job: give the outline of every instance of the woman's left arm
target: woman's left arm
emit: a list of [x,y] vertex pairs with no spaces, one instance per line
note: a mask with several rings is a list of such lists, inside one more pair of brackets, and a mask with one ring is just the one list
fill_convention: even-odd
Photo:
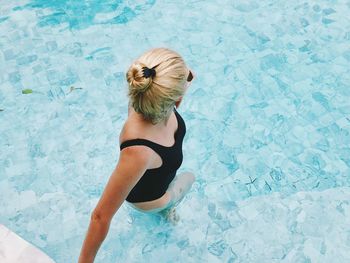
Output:
[[94,262],[95,257],[102,243],[107,235],[112,218],[124,201],[131,190],[137,183],[149,166],[150,160],[150,152],[144,147],[135,146],[123,149],[120,153],[120,156],[118,164],[112,174],[98,203],[91,215],[90,223],[79,257],[79,263],[90,263]]

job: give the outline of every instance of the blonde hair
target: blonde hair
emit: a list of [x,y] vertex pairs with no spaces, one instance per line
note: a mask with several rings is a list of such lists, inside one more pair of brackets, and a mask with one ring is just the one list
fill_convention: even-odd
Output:
[[[183,59],[178,53],[167,48],[155,48],[147,51],[132,63],[126,74],[129,89],[128,96],[130,98],[130,102],[135,111],[142,114],[145,119],[150,121],[154,124],[158,123],[164,120],[167,122],[174,107],[176,102],[183,96],[185,91],[184,88],[188,71],[187,67]],[[156,73],[154,77],[144,78],[142,69],[143,67],[154,68]]]

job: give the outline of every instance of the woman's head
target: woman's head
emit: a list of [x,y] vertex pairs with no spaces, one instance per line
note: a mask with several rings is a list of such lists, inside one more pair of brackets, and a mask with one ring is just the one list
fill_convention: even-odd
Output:
[[[132,106],[136,112],[141,113],[145,119],[150,121],[154,124],[158,123],[164,120],[167,121],[171,113],[176,102],[181,99],[185,92],[185,84],[189,71],[182,57],[176,52],[166,48],[155,48],[146,52],[133,62],[126,74],[127,81],[129,85],[129,91],[128,95]],[[152,72],[152,67],[156,71]],[[145,69],[147,74],[145,76]]]

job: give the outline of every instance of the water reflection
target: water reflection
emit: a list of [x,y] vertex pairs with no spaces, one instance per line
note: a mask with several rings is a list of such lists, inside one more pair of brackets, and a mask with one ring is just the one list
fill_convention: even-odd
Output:
[[[155,0],[128,1],[122,0],[107,0],[103,1],[97,0],[87,0],[83,1],[69,0],[33,0],[24,6],[15,8],[13,11],[27,9],[35,9],[38,19],[38,26],[53,26],[65,24],[71,29],[83,29],[95,24],[123,24],[127,23],[139,15],[150,9],[155,4]],[[49,12],[44,9],[50,9]]]

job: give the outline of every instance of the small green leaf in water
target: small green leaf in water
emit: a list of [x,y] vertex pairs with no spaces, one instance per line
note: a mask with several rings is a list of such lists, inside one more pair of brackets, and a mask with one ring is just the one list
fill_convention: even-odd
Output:
[[74,90],[81,89],[83,88],[78,87],[80,88],[74,88],[76,87],[72,86],[70,88],[70,92],[69,90],[68,94],[72,92]]
[[33,90],[31,89],[24,89],[23,91],[22,89],[22,94],[29,94],[33,92]]

